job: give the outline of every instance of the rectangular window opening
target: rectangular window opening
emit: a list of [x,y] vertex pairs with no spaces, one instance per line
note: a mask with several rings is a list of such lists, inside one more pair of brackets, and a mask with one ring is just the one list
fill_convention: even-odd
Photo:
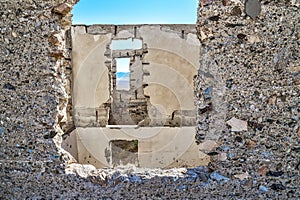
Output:
[[129,39],[122,39],[112,40],[110,47],[111,50],[133,50],[142,49],[142,43],[143,43],[141,39],[127,38]]
[[132,164],[138,164],[138,140],[130,140],[132,141],[124,140],[112,140],[110,142],[112,157],[112,165],[114,166]]
[[116,70],[117,68],[116,77],[116,89],[119,90],[124,90],[129,91],[130,89],[130,58],[116,58]]

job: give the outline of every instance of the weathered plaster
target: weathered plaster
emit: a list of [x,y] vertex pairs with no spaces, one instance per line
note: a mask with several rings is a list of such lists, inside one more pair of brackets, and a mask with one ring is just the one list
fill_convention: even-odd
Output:
[[[195,25],[130,25],[115,26],[111,33],[111,26],[101,25],[95,25],[87,27],[79,25],[72,27],[72,40],[73,88],[73,97],[74,117],[76,129],[65,142],[75,142],[74,147],[71,154],[75,154],[79,163],[92,164],[98,167],[113,167],[112,160],[110,146],[111,142],[122,139],[128,141],[137,140],[139,144],[137,162],[132,163],[140,167],[171,167],[207,165],[210,157],[200,152],[194,142],[196,109],[194,102],[194,78],[197,74],[200,51],[200,43],[197,39]],[[116,67],[118,58],[130,58],[130,88],[127,92],[116,89]],[[134,132],[138,128],[139,136],[124,138],[121,133]],[[183,135],[190,144],[186,144],[175,137],[174,133]],[[165,149],[169,142],[175,143],[173,150]],[[134,127],[123,130],[123,125],[137,125],[142,127]],[[144,139],[149,131],[156,136],[152,138]],[[152,150],[145,153],[144,146],[149,146]],[[118,125],[119,130],[112,129],[109,125]],[[96,128],[80,129],[80,127],[99,127],[103,128]],[[173,138],[166,139],[166,134],[173,135]],[[141,42],[139,47],[130,42]],[[103,123],[99,124],[98,118],[105,119]],[[91,130],[94,134],[86,133]],[[186,152],[181,152],[183,147]],[[104,108],[106,112],[99,110]],[[179,128],[169,128],[174,126]]]

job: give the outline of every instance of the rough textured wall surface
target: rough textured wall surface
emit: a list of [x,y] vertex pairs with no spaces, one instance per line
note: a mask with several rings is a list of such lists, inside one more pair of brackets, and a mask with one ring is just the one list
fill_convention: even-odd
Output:
[[[210,168],[176,169],[167,171],[132,169],[101,170],[75,165],[75,172],[85,178],[66,173],[65,166],[67,161],[71,162],[66,156],[62,156],[52,140],[53,136],[63,134],[62,129],[68,130],[67,106],[69,100],[67,83],[64,77],[70,75],[70,60],[64,34],[70,24],[69,10],[74,2],[69,1],[69,5],[57,0],[46,1],[38,0],[10,1],[0,0],[0,46],[1,50],[0,69],[0,97],[1,101],[0,112],[0,178],[0,199],[29,199],[112,198],[197,198],[204,197],[212,199],[224,198],[229,199],[299,199],[299,136],[299,0],[262,1],[262,11],[258,17],[252,20],[244,16],[243,1],[236,0],[210,1],[200,2],[198,27],[199,36],[205,49],[201,61],[199,77],[199,130],[198,139],[211,138],[220,146],[211,152],[212,160]],[[229,123],[231,127],[225,123],[234,117]],[[202,115],[207,115],[203,120]],[[69,173],[73,170],[67,169]]]
[[[74,118],[75,127],[104,127],[108,125],[136,125],[144,127],[149,126],[195,126],[196,110],[194,102],[194,94],[193,79],[197,74],[197,70],[199,66],[200,43],[197,37],[195,25],[174,25],[168,24],[166,25],[94,25],[90,26],[78,25],[72,26],[72,69],[73,77],[72,86]],[[129,86],[118,89],[118,82],[124,84],[125,80],[119,82],[118,61],[128,59],[128,67],[131,72],[126,74],[130,77]],[[130,50],[131,43],[136,45],[136,41],[141,44]],[[124,48],[124,42],[128,45]]]
[[[198,28],[199,38],[205,50],[201,54],[198,91],[199,91],[198,140],[207,139],[217,139],[218,146],[215,151],[218,155],[212,157],[211,168],[218,171],[227,176],[256,178],[266,181],[262,185],[291,196],[299,196],[298,184],[300,180],[299,173],[299,143],[300,139],[299,116],[299,84],[300,28],[299,1],[262,1],[260,6],[259,1],[251,1],[224,1],[206,1],[199,7]],[[260,187],[253,182],[245,181],[244,186],[258,188]],[[287,198],[284,194],[281,198]]]

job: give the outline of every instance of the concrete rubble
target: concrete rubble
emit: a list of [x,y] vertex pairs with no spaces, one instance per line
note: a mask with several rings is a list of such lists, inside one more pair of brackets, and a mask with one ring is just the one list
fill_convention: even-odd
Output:
[[237,119],[234,117],[232,118],[226,122],[230,127],[231,125],[231,131],[234,132],[247,131],[247,122],[242,120]]
[[[197,34],[201,44],[201,49],[198,75],[195,79],[195,103],[197,107],[197,131],[194,141],[200,144],[210,140],[213,147],[204,146],[212,161],[206,166],[190,168],[156,169],[142,169],[131,166],[112,169],[100,169],[75,163],[70,154],[61,148],[62,139],[74,130],[71,90],[72,68],[68,32],[71,26],[71,15],[68,11],[78,0],[25,0],[21,1],[9,0],[0,0],[0,79],[0,179],[0,199],[202,199],[299,199],[300,195],[300,132],[299,107],[300,85],[299,75],[300,37],[300,0],[260,0],[261,10],[252,0],[203,0],[199,2],[197,28]],[[226,123],[231,119],[238,119],[243,121],[241,128],[232,130],[236,120],[229,127]]]

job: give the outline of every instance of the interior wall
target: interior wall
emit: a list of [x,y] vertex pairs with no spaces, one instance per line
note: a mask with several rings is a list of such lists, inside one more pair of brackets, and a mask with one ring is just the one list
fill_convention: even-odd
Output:
[[[196,109],[194,101],[194,79],[197,74],[198,63],[200,54],[200,44],[196,35],[195,25],[122,25],[118,26],[102,25],[85,26],[81,25],[74,25],[71,30],[72,45],[73,89],[73,98],[74,116],[76,129],[70,135],[77,138],[72,140],[77,145],[77,159],[80,164],[92,164],[97,167],[114,167],[115,161],[121,163],[122,159],[116,158],[111,145],[113,141],[123,140],[124,149],[118,150],[118,155],[126,152],[127,158],[132,157],[133,164],[139,167],[161,168],[180,167],[207,165],[210,161],[209,156],[201,152],[194,141],[196,114]],[[129,78],[130,87],[124,91],[117,88],[118,66],[118,59],[128,58],[130,71]],[[129,141],[138,141],[138,152],[132,153],[125,149],[130,146]],[[105,119],[105,123],[100,124],[98,118]],[[72,137],[68,137],[63,143],[70,142]],[[101,85],[102,91],[95,89],[97,85]],[[141,43],[137,46],[133,45],[135,40]],[[99,111],[102,105],[106,111],[106,112]],[[101,101],[97,101],[97,97],[101,97]],[[122,160],[127,163],[128,159]],[[120,73],[124,77],[124,72]]]
[[[73,80],[73,102],[75,117],[75,123],[77,127],[84,126],[89,127],[106,125],[97,122],[96,110],[104,105],[106,112],[97,111],[97,115],[101,115],[102,118],[106,118],[106,124],[112,124],[119,123],[120,125],[133,124],[144,126],[166,125],[167,121],[175,114],[182,115],[180,125],[194,125],[195,123],[194,84],[193,80],[197,73],[198,62],[200,53],[199,44],[196,34],[195,25],[125,25],[121,26],[101,25],[85,26],[81,25],[77,25],[72,28],[72,36]],[[116,58],[123,58],[127,57],[131,59],[131,79],[130,83],[131,87],[129,93],[119,91],[115,88],[116,82]],[[129,38],[142,40],[143,44],[142,48],[138,49],[131,49],[115,50],[109,48],[112,41],[125,40]],[[133,107],[138,107],[138,113],[144,113],[144,117],[138,120],[132,113],[133,111],[129,108],[125,109],[121,108],[127,105]],[[153,115],[154,111],[161,114]],[[184,116],[188,112],[191,114]],[[138,64],[136,60],[140,60]],[[134,95],[136,99],[134,102]]]

